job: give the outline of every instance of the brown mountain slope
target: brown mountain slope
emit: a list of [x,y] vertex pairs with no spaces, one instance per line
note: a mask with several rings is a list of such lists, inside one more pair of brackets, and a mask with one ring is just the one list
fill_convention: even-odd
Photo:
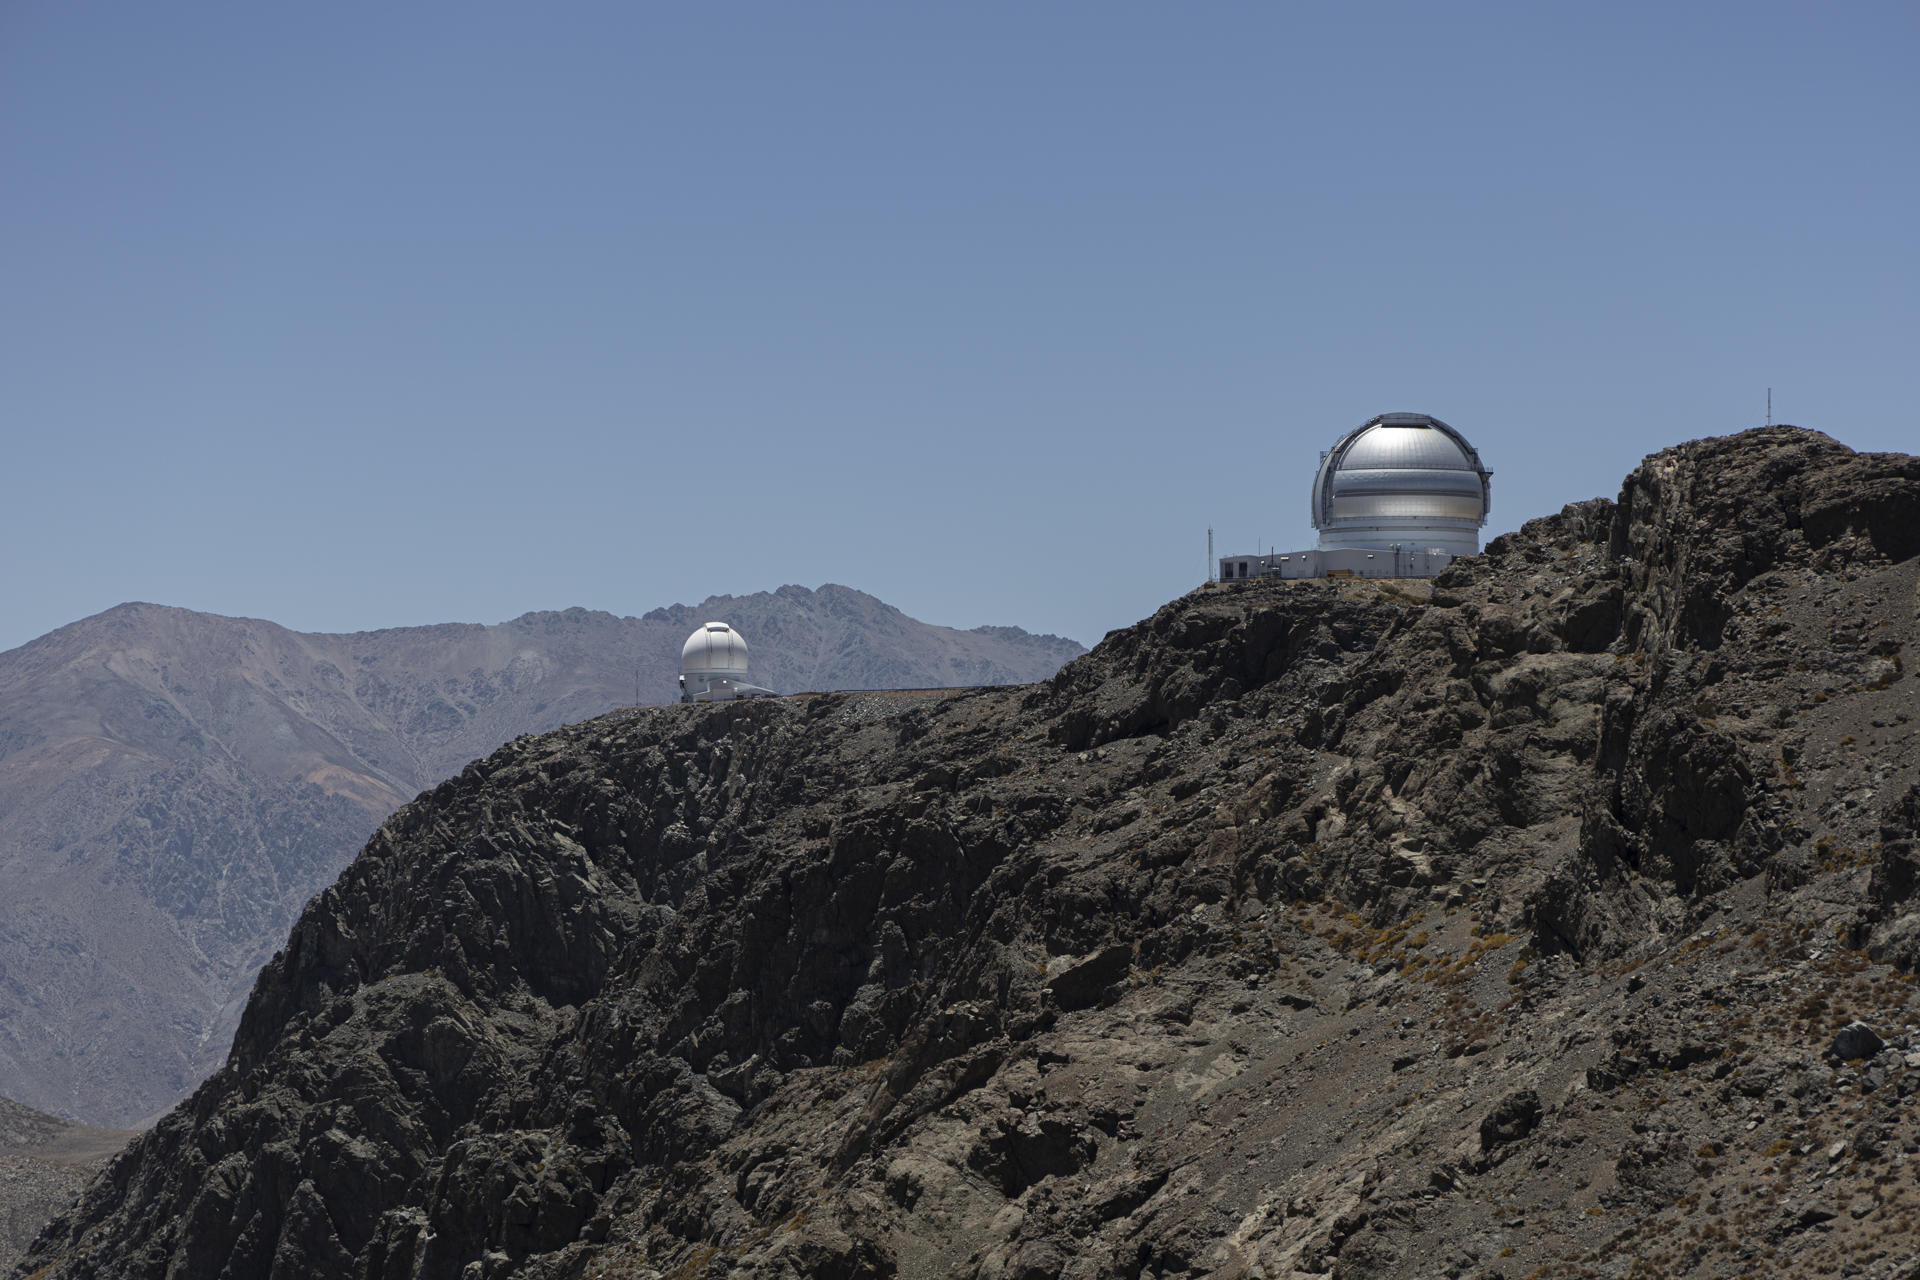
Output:
[[1431,583],[1250,582],[1194,592],[1033,688],[818,697],[626,711],[508,746],[400,811],[303,917],[255,987],[228,1063],[99,1178],[24,1264],[37,1277],[927,1277],[1483,1277],[1914,1275],[1919,1143],[1920,707],[1906,657],[1920,641],[1920,459],[1854,453],[1817,434],[1782,427],[1684,445],[1647,459],[1620,492],[1531,524]]
[[130,1133],[96,1129],[63,1121],[0,1098],[0,1273],[12,1270],[36,1234],[52,1218],[72,1204],[90,1173],[97,1170],[134,1135]]
[[404,800],[512,737],[598,714],[635,698],[673,699],[680,643],[699,618],[726,616],[755,644],[755,675],[776,689],[1028,681],[1051,673],[1080,646],[1004,627],[959,631],[920,624],[861,592],[830,586],[715,600],[627,619],[583,610],[530,614],[500,626],[448,625],[345,635],[299,634],[266,622],[142,604],[121,606],[0,655],[0,1092],[47,1111],[114,1124],[137,1123],[182,1096],[223,1057],[247,987],[305,900],[333,877],[379,822]]

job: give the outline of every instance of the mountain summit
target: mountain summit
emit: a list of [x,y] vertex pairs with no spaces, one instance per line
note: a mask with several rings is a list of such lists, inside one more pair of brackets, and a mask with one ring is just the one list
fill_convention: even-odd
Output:
[[1920,639],[1920,459],[1854,453],[1819,434],[1781,427],[1683,445],[1646,459],[1619,492],[1532,523],[1427,582],[1257,580],[1195,591],[1030,688],[819,696],[630,710],[508,745],[393,815],[262,972],[224,1067],[113,1164],[25,1261],[35,1277],[836,1277],[1535,1277],[1891,1273],[1912,1263],[1920,1044],[1912,971],[1920,956],[1920,711],[1905,656]]
[[332,880],[379,822],[407,799],[511,738],[598,715],[617,705],[675,699],[681,641],[698,620],[723,615],[755,641],[759,675],[777,689],[985,684],[1041,679],[1083,649],[1070,641],[999,627],[964,632],[920,623],[864,593],[832,585],[727,598],[626,618],[580,609],[529,614],[496,626],[450,624],[343,635],[299,634],[273,624],[145,604],[122,605],[0,655],[0,1094],[46,1111],[108,1125],[134,1125],[176,1101],[223,1059],[248,986],[309,896]]

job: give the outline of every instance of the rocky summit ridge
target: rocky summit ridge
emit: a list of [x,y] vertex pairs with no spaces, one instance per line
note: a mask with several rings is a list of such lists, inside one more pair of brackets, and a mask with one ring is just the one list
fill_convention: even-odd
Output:
[[1907,663],[1920,632],[1920,459],[1855,453],[1816,432],[1771,427],[1653,454],[1620,489],[1504,536],[1431,582],[1250,582],[1195,591],[1031,688],[845,695],[619,712],[503,748],[393,815],[335,885],[313,900],[257,983],[225,1066],[110,1166],[22,1264],[30,1277],[700,1277],[1567,1277],[1917,1274],[1919,1132],[1920,704]]
[[864,593],[834,585],[721,597],[629,618],[584,609],[531,613],[501,625],[447,624],[340,635],[294,632],[275,624],[147,604],[123,605],[0,655],[0,1094],[51,1112],[112,1125],[137,1125],[179,1100],[222,1060],[252,980],[310,896],[332,880],[393,809],[504,742],[638,701],[675,701],[681,642],[703,617],[725,616],[752,639],[757,677],[775,689],[977,685],[1042,679],[1083,649],[1073,642],[1002,627],[961,631],[922,623]]

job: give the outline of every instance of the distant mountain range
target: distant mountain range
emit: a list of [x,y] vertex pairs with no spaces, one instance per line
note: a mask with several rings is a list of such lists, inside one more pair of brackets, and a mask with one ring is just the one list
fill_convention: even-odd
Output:
[[528,614],[500,625],[451,624],[339,635],[295,633],[272,623],[127,603],[0,654],[0,1093],[47,1112],[113,1127],[139,1123],[179,1099],[223,1059],[249,985],[309,896],[329,883],[395,807],[511,738],[595,716],[623,704],[674,700],[681,641],[702,620],[727,620],[750,641],[755,681],[778,690],[942,687],[1042,680],[1084,649],[1073,641],[1000,626],[961,631],[922,623],[857,590],[831,585],[709,600],[626,618],[582,609]]

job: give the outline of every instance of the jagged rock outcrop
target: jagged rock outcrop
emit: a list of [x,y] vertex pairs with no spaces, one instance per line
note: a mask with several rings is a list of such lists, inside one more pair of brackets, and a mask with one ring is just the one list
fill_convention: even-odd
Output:
[[[1903,851],[1920,760],[1905,650],[1920,639],[1920,462],[1854,453],[1815,433],[1774,428],[1668,449],[1629,476],[1618,501],[1577,503],[1425,583],[1244,582],[1194,592],[1030,689],[825,697],[618,713],[503,748],[392,817],[261,974],[226,1066],[108,1170],[26,1262],[41,1277],[1108,1276],[1756,1275],[1911,1266],[1920,1045],[1909,953],[1916,911]],[[1828,1055],[1838,1029],[1858,1019],[1885,1043],[1870,1059]]]
[[635,701],[674,701],[681,642],[700,619],[725,615],[752,637],[757,677],[778,690],[1018,683],[1052,674],[1080,645],[1007,627],[960,631],[919,623],[866,594],[833,585],[708,600],[627,619],[580,609],[532,614],[495,626],[449,624],[345,635],[298,634],[272,624],[149,605],[122,605],[0,656],[0,1094],[61,1114],[112,1124],[138,1124],[176,1101],[221,1061],[251,981],[309,897],[333,879],[380,821],[404,801],[504,742]]

